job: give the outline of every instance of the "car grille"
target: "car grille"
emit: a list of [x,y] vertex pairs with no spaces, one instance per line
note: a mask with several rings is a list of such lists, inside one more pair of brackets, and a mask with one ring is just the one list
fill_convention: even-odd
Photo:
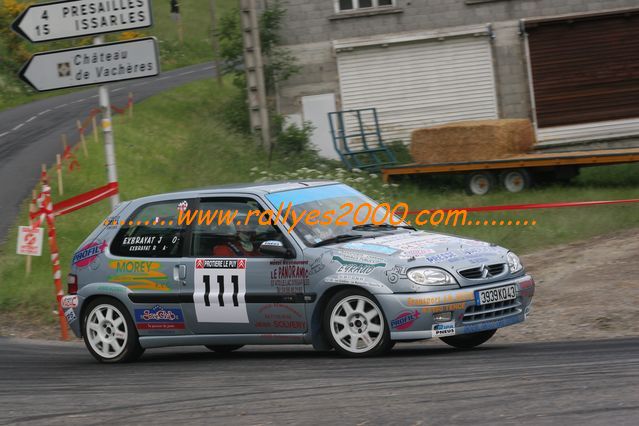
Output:
[[499,275],[503,273],[506,265],[503,263],[499,264],[483,265],[479,267],[463,270],[459,272],[462,277],[469,279],[480,279],[484,278],[483,274],[483,268],[485,267],[488,271],[489,275],[485,278],[490,278]]
[[496,319],[516,314],[521,313],[521,303],[516,299],[506,301],[482,305],[472,306],[468,307],[464,313],[463,322],[468,323],[485,320]]

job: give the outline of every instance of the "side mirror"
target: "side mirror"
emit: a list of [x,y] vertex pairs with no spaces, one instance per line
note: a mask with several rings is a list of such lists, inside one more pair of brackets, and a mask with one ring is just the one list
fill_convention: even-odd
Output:
[[281,242],[276,240],[269,240],[262,243],[259,248],[259,252],[265,255],[276,257],[286,258],[293,257],[293,253]]

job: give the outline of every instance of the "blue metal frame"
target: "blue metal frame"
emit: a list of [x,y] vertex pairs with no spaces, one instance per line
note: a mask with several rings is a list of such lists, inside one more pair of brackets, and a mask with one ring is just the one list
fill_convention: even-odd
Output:
[[[367,108],[363,109],[340,111],[328,113],[329,121],[334,148],[347,168],[351,170],[354,168],[378,171],[383,167],[396,164],[396,158],[394,154],[384,143],[382,137],[376,108]],[[346,127],[344,121],[344,114],[352,114],[356,115],[359,130],[351,134],[346,134]],[[374,125],[374,131],[365,131],[362,115],[366,113],[372,113]],[[355,139],[362,146],[352,147]],[[375,140],[366,139],[373,136]],[[364,159],[369,161],[362,161]]]

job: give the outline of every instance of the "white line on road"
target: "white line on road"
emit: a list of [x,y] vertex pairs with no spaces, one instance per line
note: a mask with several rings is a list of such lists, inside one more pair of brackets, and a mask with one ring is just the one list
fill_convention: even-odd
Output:
[[91,96],[89,97],[91,98],[98,98],[98,95],[93,95]]
[[55,109],[59,109],[67,106],[69,104],[64,103],[66,104],[62,104],[54,108]]
[[21,123],[10,130],[14,131],[20,129],[24,124],[25,123]]
[[183,72],[177,75],[181,76],[191,74],[195,72],[196,71],[186,71],[188,72]]
[[142,83],[133,84],[132,87],[136,87],[141,86],[148,84],[148,82],[140,82]]
[[157,79],[159,80],[164,80],[170,78],[167,76],[163,77]]
[[5,136],[6,135],[10,133],[8,130],[7,132],[5,132],[1,134],[0,133],[0,138]]
[[204,68],[201,69],[204,70],[211,70],[215,68],[214,66],[208,66]]
[[113,89],[112,92],[116,92],[121,90],[125,88],[121,87],[119,88]]
[[28,123],[32,121],[38,117],[35,116],[33,116],[31,117],[24,122],[27,123]]
[[51,111],[51,109],[47,109],[47,110],[42,111],[36,115],[40,116],[46,113]]

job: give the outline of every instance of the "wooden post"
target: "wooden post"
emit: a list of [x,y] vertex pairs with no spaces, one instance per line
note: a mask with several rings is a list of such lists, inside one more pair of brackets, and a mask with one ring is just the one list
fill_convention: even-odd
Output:
[[42,164],[41,167],[41,184],[46,184],[48,179],[47,176],[47,168],[46,164]]
[[94,141],[97,143],[99,142],[99,137],[97,125],[97,122],[95,114],[92,114],[92,128]]
[[58,180],[58,184],[59,194],[63,195],[64,191],[63,190],[62,167],[61,154],[57,154],[56,157],[56,167]]
[[63,148],[63,152],[66,152],[67,146],[68,145],[67,140],[67,136],[66,134],[62,134],[61,137]]
[[132,92],[129,92],[128,97],[128,106],[129,118],[133,119],[133,96]]
[[[31,215],[37,212],[36,200],[37,196],[37,191],[32,189],[32,199],[29,206],[29,213],[28,220],[29,226],[33,226],[33,220],[31,219]],[[28,255],[26,259],[25,270],[25,275],[27,278],[30,274],[32,269],[32,256]]]
[[218,85],[221,87],[223,84],[222,72],[221,68],[220,53],[219,40],[217,32],[216,2],[216,0],[210,0],[211,27],[211,39],[214,58],[216,76]]
[[81,144],[84,154],[85,158],[88,158],[88,150],[86,145],[86,141],[84,133],[84,128],[83,130],[82,124],[80,120],[77,120],[77,126],[80,137]]

